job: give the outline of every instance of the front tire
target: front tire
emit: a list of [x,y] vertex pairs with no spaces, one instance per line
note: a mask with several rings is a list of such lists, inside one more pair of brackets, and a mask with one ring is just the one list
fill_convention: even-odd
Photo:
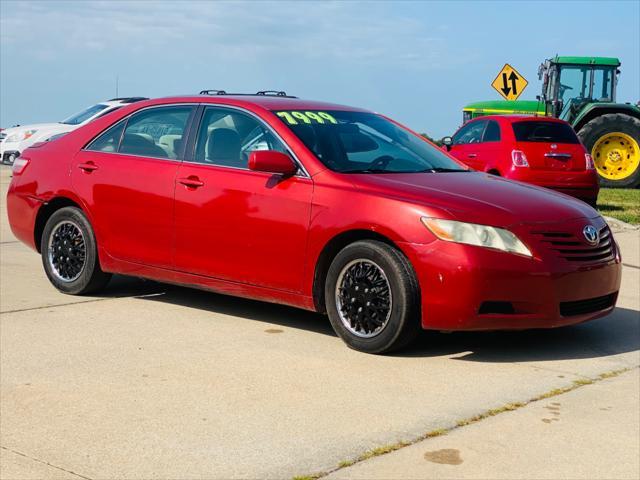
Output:
[[46,223],[41,240],[41,257],[46,274],[52,284],[61,292],[73,295],[81,295],[95,292],[106,286],[110,279],[111,275],[102,271],[99,264],[96,242],[92,227],[84,214],[78,207],[65,207],[53,213]]
[[577,135],[591,154],[598,173],[601,186],[615,188],[633,188],[640,185],[640,120],[629,115],[619,113],[602,115],[591,120],[581,128]]
[[330,266],[325,284],[325,297],[326,309],[333,329],[349,347],[362,352],[376,354],[385,353],[402,348],[411,342],[420,330],[420,300],[418,284],[413,269],[405,257],[396,249],[380,241],[366,240],[350,244],[338,253]]

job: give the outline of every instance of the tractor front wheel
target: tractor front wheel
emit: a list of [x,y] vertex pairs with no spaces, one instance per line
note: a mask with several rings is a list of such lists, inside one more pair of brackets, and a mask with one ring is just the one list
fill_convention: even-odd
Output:
[[602,115],[590,121],[582,127],[577,134],[591,155],[599,175],[601,186],[617,188],[633,188],[640,185],[640,120],[629,115],[617,113]]

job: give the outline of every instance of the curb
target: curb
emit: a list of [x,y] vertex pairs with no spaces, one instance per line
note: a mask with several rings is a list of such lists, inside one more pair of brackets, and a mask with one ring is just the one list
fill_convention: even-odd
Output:
[[640,226],[630,224],[614,218],[606,216],[603,216],[604,219],[614,233],[618,233],[624,231],[635,231],[640,229]]

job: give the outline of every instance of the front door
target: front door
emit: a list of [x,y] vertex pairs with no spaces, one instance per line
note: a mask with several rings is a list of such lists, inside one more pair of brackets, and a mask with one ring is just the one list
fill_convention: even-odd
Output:
[[483,171],[484,167],[481,157],[482,149],[481,145],[484,130],[487,124],[487,120],[478,120],[470,122],[460,129],[452,138],[453,142],[450,153],[456,158],[473,169]]
[[284,145],[262,121],[247,113],[232,108],[206,107],[198,129],[192,161],[183,163],[178,171],[175,193],[175,261],[177,270],[243,283],[296,292],[301,291],[307,234],[309,224],[313,181],[302,173],[289,178],[248,170],[249,152],[259,149],[276,150],[289,153]]

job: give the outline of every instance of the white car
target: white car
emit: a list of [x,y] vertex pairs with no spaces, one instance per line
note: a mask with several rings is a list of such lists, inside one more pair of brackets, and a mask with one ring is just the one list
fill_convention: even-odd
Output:
[[125,105],[147,99],[144,97],[128,97],[124,98],[116,98],[96,104],[60,122],[25,125],[9,128],[0,132],[0,158],[3,163],[11,164],[24,150],[37,142],[46,141],[64,134],[92,121]]

